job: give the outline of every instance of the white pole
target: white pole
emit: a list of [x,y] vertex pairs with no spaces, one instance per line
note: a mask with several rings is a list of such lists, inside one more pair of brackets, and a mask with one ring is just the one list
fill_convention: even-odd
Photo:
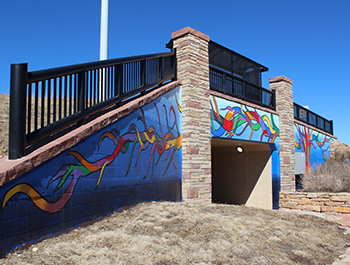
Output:
[[108,59],[108,24],[109,4],[109,0],[101,0],[101,19],[100,38],[100,60],[104,60]]
[[[100,60],[104,60],[108,59],[108,24],[109,4],[109,0],[101,0],[101,15],[100,36]],[[107,80],[106,73],[106,69],[102,68],[104,69],[100,69],[99,74],[100,78],[99,83],[99,95],[100,101],[102,101],[106,100],[105,96],[106,78]]]

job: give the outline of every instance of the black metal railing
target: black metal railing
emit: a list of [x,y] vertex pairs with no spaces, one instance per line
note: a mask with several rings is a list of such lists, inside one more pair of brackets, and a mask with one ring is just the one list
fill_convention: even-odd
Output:
[[147,55],[100,61],[31,72],[27,72],[28,64],[11,64],[9,145],[9,159],[15,159],[24,156],[26,146],[30,145],[45,137],[63,129],[73,124],[83,125],[85,119],[96,113],[109,107],[119,105],[134,96],[145,93],[146,90],[157,86],[163,83],[176,78],[176,65],[175,52],[167,52]]
[[268,90],[244,80],[240,78],[225,72],[212,67],[210,67],[210,88],[219,92],[233,96],[271,109],[275,110],[275,95],[274,91]]
[[294,117],[297,119],[306,123],[329,133],[333,135],[333,122],[332,120],[328,120],[322,117],[311,111],[306,108],[294,103]]

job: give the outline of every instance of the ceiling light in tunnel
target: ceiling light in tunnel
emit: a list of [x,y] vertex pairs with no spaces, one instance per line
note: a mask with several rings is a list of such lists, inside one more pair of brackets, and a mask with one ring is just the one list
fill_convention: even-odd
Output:
[[241,146],[237,146],[236,148],[237,152],[242,153],[244,152],[244,148]]

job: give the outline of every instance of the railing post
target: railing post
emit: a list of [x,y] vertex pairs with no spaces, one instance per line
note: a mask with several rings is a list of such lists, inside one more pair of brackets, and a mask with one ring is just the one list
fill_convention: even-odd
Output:
[[178,80],[177,79],[177,61],[176,52],[176,48],[173,48],[174,53],[173,60],[173,69],[175,76],[172,81]]
[[78,73],[78,112],[82,113],[82,118],[79,122],[79,125],[83,125],[85,120],[85,70]]
[[145,59],[141,61],[141,85],[144,86],[146,85],[146,59]]
[[[146,84],[146,59],[145,59],[141,61],[141,85],[143,88]],[[146,94],[146,90],[143,90],[141,93],[141,95],[145,95]]]
[[163,64],[163,57],[160,57],[159,60],[159,71],[160,79],[161,81],[164,77]]
[[330,131],[332,132],[329,132],[333,135],[334,135],[333,132],[333,120],[330,120]]
[[245,101],[246,97],[246,85],[244,81],[242,83],[242,97]]
[[[116,78],[116,90],[119,99],[122,99],[123,95],[123,64],[121,63],[116,66],[117,71]],[[120,105],[122,103],[120,102],[116,105]]]
[[12,64],[11,67],[10,92],[9,132],[9,144],[8,159],[15,159],[23,157],[25,155],[26,135],[26,116],[27,76],[28,63],[24,63],[22,64]]
[[271,100],[270,105],[273,109],[274,110],[276,110],[276,91],[274,90],[272,90],[272,97],[269,99]]
[[228,94],[226,93],[225,82],[225,75],[223,72],[222,77],[222,90],[224,94]]

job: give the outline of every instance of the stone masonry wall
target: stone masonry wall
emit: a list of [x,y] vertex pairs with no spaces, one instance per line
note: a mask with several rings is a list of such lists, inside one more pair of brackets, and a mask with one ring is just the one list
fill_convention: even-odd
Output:
[[276,96],[276,110],[279,114],[279,121],[280,143],[280,164],[281,186],[281,191],[290,192],[295,190],[295,158],[294,135],[294,113],[293,102],[292,85],[292,81],[284,76],[280,76],[269,79],[270,85],[270,90],[275,90]]
[[327,192],[319,193],[297,192],[280,192],[280,210],[293,210],[304,211],[319,212],[327,214],[350,214],[350,193],[325,193]]
[[210,110],[209,93],[210,89],[209,78],[209,55],[208,51],[209,41],[210,37],[191,28],[187,27],[176,32],[172,33],[173,44],[173,48],[176,48],[177,62],[177,75],[182,84],[182,129],[183,133],[182,148],[182,195],[184,200],[211,200],[211,148],[210,139],[211,135],[210,128]]

